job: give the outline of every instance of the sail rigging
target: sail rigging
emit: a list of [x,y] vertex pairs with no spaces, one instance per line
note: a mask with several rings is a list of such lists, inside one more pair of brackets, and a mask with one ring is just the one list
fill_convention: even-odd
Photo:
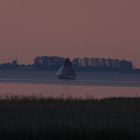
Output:
[[76,77],[76,73],[72,65],[72,63],[68,57],[64,62],[64,63],[56,73],[55,75],[58,76],[59,79],[75,79]]
[[55,74],[55,76],[58,76],[62,73],[64,66],[63,64]]

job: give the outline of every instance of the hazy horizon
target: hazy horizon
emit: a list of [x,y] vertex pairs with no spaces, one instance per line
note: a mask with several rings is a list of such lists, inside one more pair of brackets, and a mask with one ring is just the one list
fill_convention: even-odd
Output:
[[1,18],[0,27],[0,63],[10,61],[18,57],[19,63],[32,63],[32,59],[37,56],[45,55],[54,56],[71,57],[69,58],[78,57],[86,57],[113,58],[124,59],[129,60],[133,62],[135,66],[140,67],[140,58],[139,54],[140,50],[140,11],[139,4],[140,6],[140,1],[134,0],[105,0],[107,1],[101,0],[73,0],[69,1],[65,0],[39,0],[0,0],[0,20]]
[[[34,58],[42,56],[44,56],[44,55],[39,55],[41,56],[37,56],[33,58],[32,58],[30,62],[26,62],[24,63],[24,59],[23,61],[18,61],[20,60],[16,57],[10,60],[10,59],[2,62],[2,60],[0,64],[9,63],[13,63],[11,62],[16,60],[18,64],[28,64],[33,64],[34,62]],[[79,57],[72,57],[64,56],[51,55],[53,56],[49,55],[45,55],[46,56],[51,57],[56,57],[69,58],[72,60],[74,59]],[[131,61],[133,63],[134,67],[134,68],[138,68],[140,67],[136,67],[134,62],[128,59],[124,59],[114,58],[104,57],[105,59],[115,59],[122,60]],[[92,57],[85,56],[81,56],[81,57],[78,58],[84,58],[85,57],[92,58]],[[94,56],[93,58],[96,58],[102,59],[103,57],[96,57]]]

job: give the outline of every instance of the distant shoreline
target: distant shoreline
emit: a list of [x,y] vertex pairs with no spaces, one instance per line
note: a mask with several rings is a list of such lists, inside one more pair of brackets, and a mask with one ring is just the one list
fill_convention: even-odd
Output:
[[[138,69],[139,70],[135,69],[134,69],[130,71],[103,71],[89,70],[79,70],[81,69],[75,71],[79,73],[80,72],[95,73],[110,73],[125,74],[138,74],[139,75],[140,74],[140,70]],[[35,72],[53,72],[58,70],[59,69],[53,70],[55,69],[50,70],[52,69],[45,70],[47,69],[42,70],[44,69],[33,69],[29,68],[31,69],[0,69],[0,72],[3,71],[7,72],[6,71],[16,72],[20,72],[25,71],[23,72],[27,71],[25,72],[32,72],[30,71]]]

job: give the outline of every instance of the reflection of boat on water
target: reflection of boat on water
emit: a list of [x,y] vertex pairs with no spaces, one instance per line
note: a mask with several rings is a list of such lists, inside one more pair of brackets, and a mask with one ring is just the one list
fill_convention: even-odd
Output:
[[56,77],[57,75],[59,79],[75,79],[76,77],[76,73],[72,65],[72,63],[68,57],[64,62],[64,63],[57,72],[56,75]]

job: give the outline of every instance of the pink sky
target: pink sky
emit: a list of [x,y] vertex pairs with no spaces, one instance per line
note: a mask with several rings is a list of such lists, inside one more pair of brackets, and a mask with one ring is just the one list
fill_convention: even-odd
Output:
[[13,59],[17,57],[20,63],[31,63],[33,57],[40,55],[53,55],[73,57],[92,56],[109,58],[107,57],[116,58],[125,58],[134,62],[137,67],[140,67],[140,7],[139,9],[140,1],[138,0],[0,0],[0,63]]

